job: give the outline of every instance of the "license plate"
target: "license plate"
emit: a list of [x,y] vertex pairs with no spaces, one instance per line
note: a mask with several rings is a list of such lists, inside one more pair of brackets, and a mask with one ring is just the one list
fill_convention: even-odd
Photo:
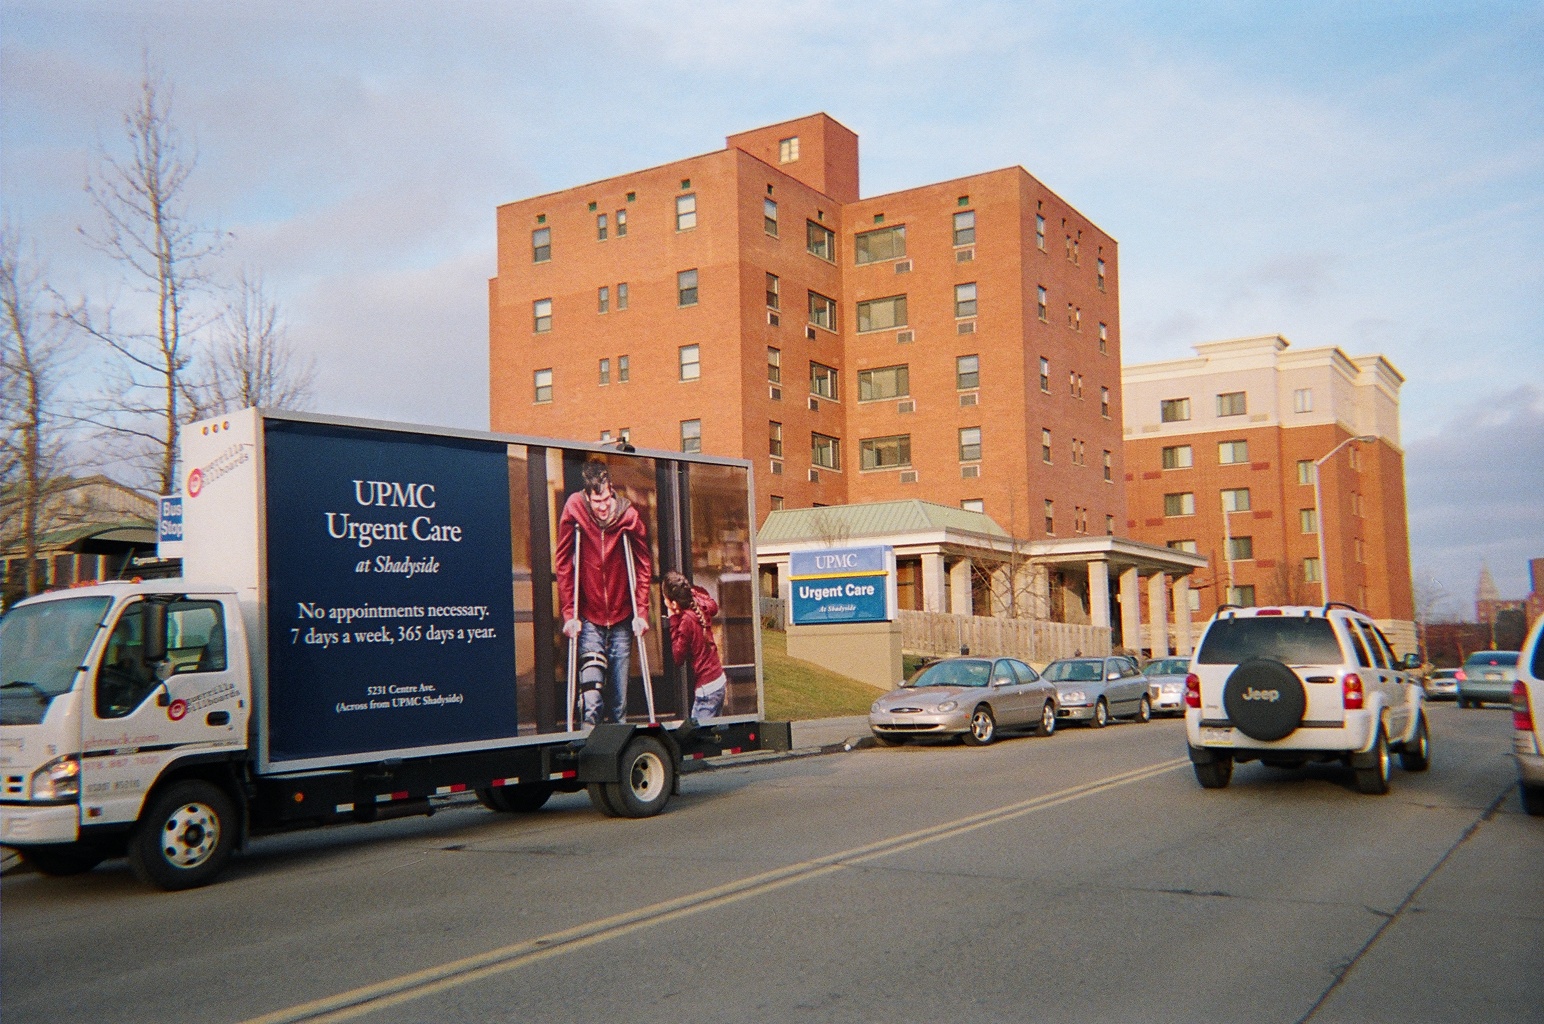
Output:
[[1202,744],[1206,746],[1233,746],[1235,742],[1235,733],[1232,728],[1218,727],[1202,727],[1201,732]]
[[1490,672],[1485,672],[1484,677],[1488,680],[1499,680],[1503,678],[1502,673]]

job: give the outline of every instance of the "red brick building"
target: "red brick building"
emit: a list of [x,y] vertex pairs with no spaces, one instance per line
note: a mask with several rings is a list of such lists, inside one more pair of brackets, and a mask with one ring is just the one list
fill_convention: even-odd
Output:
[[875,197],[859,198],[858,137],[828,116],[819,114],[729,137],[723,150],[502,206],[497,210],[498,273],[490,282],[490,421],[494,430],[580,438],[626,438],[639,447],[694,450],[755,460],[758,511],[914,498],[984,512],[1022,539],[1114,534],[1125,516],[1117,251],[1115,240],[1018,166]]

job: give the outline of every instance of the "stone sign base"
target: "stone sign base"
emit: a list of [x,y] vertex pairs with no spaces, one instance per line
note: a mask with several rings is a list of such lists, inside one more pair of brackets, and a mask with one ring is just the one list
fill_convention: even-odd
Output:
[[902,680],[902,628],[899,622],[825,624],[788,627],[787,652],[790,657],[814,663],[830,670],[870,684],[883,691],[891,690]]

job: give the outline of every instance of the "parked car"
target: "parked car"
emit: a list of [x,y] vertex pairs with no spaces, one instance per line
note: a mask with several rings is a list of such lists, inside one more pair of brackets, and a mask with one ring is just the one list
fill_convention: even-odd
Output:
[[1150,683],[1149,693],[1153,712],[1157,714],[1171,714],[1183,716],[1185,709],[1184,699],[1185,679],[1189,672],[1190,659],[1185,656],[1150,660],[1142,668]]
[[1234,763],[1257,760],[1276,768],[1298,768],[1310,762],[1341,762],[1352,769],[1358,790],[1372,795],[1388,792],[1391,757],[1397,752],[1404,770],[1418,772],[1429,768],[1430,749],[1423,690],[1409,671],[1419,663],[1414,653],[1399,660],[1373,620],[1348,606],[1332,603],[1321,608],[1297,606],[1231,609],[1214,616],[1203,632],[1186,690],[1186,729],[1190,758],[1199,784],[1210,790],[1228,786]]
[[1535,624],[1523,647],[1512,689],[1514,736],[1514,753],[1519,769],[1519,787],[1521,803],[1530,816],[1544,816],[1544,616]]
[[1458,695],[1458,680],[1461,669],[1435,669],[1423,680],[1423,686],[1427,700],[1455,700]]
[[1151,719],[1152,706],[1148,679],[1132,658],[1123,655],[1103,658],[1073,658],[1054,661],[1047,666],[1044,676],[1056,685],[1059,695],[1059,717],[1087,722],[1093,728],[1103,728],[1112,718],[1129,717],[1144,723]]
[[913,738],[960,735],[968,745],[981,746],[991,743],[1001,729],[1032,729],[1048,736],[1055,732],[1058,707],[1056,688],[1018,659],[958,657],[936,661],[918,670],[910,679],[872,704],[869,717],[871,730],[878,741],[889,746]]
[[1519,651],[1477,651],[1467,659],[1457,677],[1458,683],[1457,701],[1460,708],[1480,708],[1486,703],[1510,703],[1512,684],[1517,677]]

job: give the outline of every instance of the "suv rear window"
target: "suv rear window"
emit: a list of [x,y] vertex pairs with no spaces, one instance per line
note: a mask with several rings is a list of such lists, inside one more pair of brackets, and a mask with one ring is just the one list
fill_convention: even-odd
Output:
[[1470,656],[1466,663],[1467,666],[1488,666],[1515,667],[1518,663],[1520,652],[1485,651],[1476,653]]
[[1289,665],[1335,664],[1344,660],[1330,621],[1324,618],[1250,617],[1217,620],[1210,626],[1196,661],[1205,664],[1237,664],[1252,658],[1271,658]]

